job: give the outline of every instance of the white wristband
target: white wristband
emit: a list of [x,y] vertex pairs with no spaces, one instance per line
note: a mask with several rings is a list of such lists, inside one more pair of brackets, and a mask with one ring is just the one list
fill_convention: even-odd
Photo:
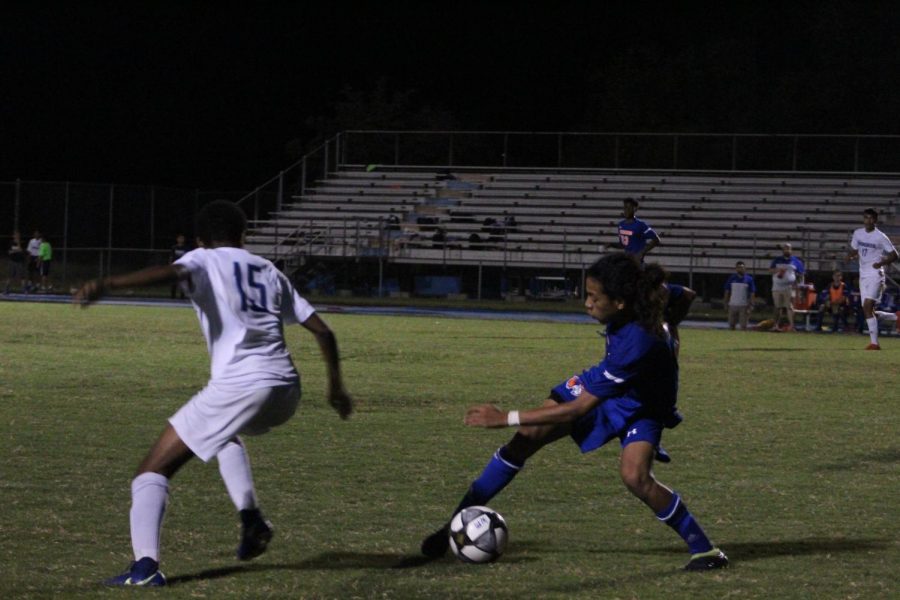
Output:
[[507,426],[520,426],[520,416],[519,411],[515,410],[513,411],[509,411],[507,415]]

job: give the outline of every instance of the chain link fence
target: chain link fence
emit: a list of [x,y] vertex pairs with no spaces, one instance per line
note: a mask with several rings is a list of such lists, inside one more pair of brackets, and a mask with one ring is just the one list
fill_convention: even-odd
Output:
[[17,181],[0,183],[0,223],[4,227],[0,235],[6,244],[15,230],[20,232],[24,246],[37,230],[51,243],[53,250],[51,281],[56,289],[65,290],[85,279],[117,273],[168,262],[176,235],[183,234],[189,241],[194,238],[194,215],[201,206],[215,199],[224,198],[237,201],[245,192],[212,192],[156,186],[62,182]]

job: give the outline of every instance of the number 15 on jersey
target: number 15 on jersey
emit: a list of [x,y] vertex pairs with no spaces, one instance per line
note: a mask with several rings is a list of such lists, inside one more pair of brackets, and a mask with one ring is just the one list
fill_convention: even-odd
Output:
[[[234,261],[234,278],[241,301],[241,311],[245,312],[249,310],[256,312],[268,312],[267,307],[267,289],[263,283],[255,280],[255,275],[263,271],[263,267],[251,264],[246,264],[246,280],[241,264]],[[248,288],[245,290],[245,284]]]

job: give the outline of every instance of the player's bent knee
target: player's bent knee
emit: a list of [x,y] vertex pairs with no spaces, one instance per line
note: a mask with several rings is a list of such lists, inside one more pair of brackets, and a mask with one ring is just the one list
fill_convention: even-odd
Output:
[[654,484],[654,479],[648,469],[629,467],[623,466],[620,471],[621,478],[625,486],[636,496],[643,499],[648,496]]

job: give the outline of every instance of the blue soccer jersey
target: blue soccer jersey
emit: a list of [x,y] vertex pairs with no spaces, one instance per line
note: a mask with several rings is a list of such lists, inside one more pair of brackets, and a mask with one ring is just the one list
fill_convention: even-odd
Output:
[[626,219],[619,222],[618,227],[618,231],[619,241],[623,249],[627,254],[636,255],[642,251],[650,240],[659,240],[658,236],[648,224],[636,218],[630,221]]
[[731,286],[733,283],[746,284],[752,293],[756,293],[755,283],[753,277],[746,273],[742,276],[735,273],[730,275],[726,281],[724,288],[725,291],[730,291]]
[[572,436],[584,452],[598,448],[614,437],[620,437],[623,443],[638,440],[628,434],[639,421],[649,421],[656,425],[648,429],[649,438],[638,438],[657,444],[662,427],[675,427],[682,419],[676,409],[678,382],[678,367],[671,338],[662,339],[648,332],[635,321],[618,327],[611,325],[607,328],[607,344],[605,358],[597,365],[572,377],[552,389],[551,396],[561,402],[573,401],[584,389],[604,401],[574,424]]
[[770,264],[770,268],[782,268],[794,271],[796,274],[801,275],[805,273],[804,264],[801,260],[794,256],[786,257],[780,256],[773,259]]

